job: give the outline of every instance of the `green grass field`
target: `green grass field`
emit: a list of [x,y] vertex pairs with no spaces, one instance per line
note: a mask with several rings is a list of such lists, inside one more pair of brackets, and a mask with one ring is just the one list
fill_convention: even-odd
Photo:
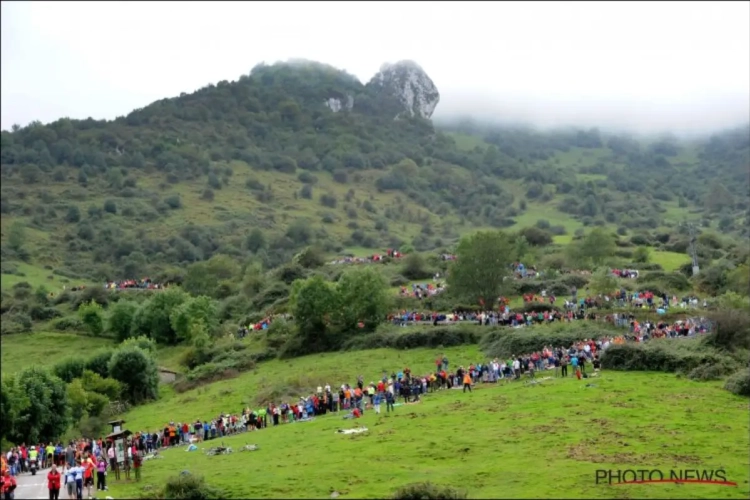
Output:
[[[663,374],[603,372],[600,378],[581,381],[555,379],[533,386],[517,383],[477,387],[471,395],[454,390],[427,395],[421,404],[397,407],[393,415],[367,413],[356,423],[330,414],[311,422],[290,424],[223,439],[225,446],[260,445],[260,451],[213,457],[179,448],[163,452],[164,459],[145,462],[142,483],[111,482],[110,493],[114,498],[137,497],[146,488],[161,487],[167,477],[185,470],[204,475],[210,483],[223,488],[229,497],[287,497],[328,498],[334,490],[344,498],[387,498],[399,486],[425,480],[465,488],[471,498],[542,498],[565,497],[612,498],[747,498],[750,493],[748,482],[748,438],[747,401],[722,390],[719,383],[698,383]],[[319,384],[353,381],[360,372],[369,380],[388,370],[408,365],[416,372],[429,369],[438,350],[383,350],[330,354],[263,363],[256,372],[179,395],[164,390],[161,400],[125,414],[127,428],[135,430],[162,426],[166,420],[209,418],[221,412],[237,412],[248,400],[277,399],[284,393],[297,395]],[[606,486],[595,484],[595,470],[600,469],[726,469],[728,480],[738,482],[738,487],[663,484]],[[465,364],[482,359],[475,346],[445,350],[452,364]],[[369,433],[347,437],[334,432],[360,424],[369,427]],[[219,445],[219,439],[200,446]]]
[[665,271],[675,271],[685,264],[690,262],[691,260],[688,255],[674,252],[662,251],[655,251],[651,253],[651,262],[661,265]]
[[12,267],[15,268],[15,274],[0,274],[0,281],[2,289],[7,289],[21,282],[27,282],[35,288],[39,286],[44,286],[51,291],[55,291],[60,289],[66,284],[70,282],[68,279],[54,274],[49,270],[41,267],[19,262],[15,262]]
[[2,370],[2,374],[11,374],[33,365],[51,366],[67,357],[78,355],[89,355],[101,347],[114,347],[114,342],[109,339],[98,338],[66,333],[42,332],[36,332],[25,334],[3,335],[0,339]]

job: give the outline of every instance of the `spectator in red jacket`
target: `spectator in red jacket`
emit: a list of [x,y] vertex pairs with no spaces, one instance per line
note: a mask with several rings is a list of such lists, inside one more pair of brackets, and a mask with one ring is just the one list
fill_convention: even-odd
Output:
[[11,475],[9,470],[6,470],[3,478],[2,487],[2,494],[4,500],[14,500],[14,492],[17,486],[16,478]]
[[61,484],[61,475],[57,469],[56,465],[53,464],[50,471],[47,476],[49,493],[49,500],[58,500]]

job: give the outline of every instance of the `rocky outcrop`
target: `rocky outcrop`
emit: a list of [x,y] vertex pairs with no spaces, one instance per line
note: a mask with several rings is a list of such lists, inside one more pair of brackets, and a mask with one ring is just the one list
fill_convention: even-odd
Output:
[[324,104],[332,111],[336,113],[344,109],[348,111],[352,110],[354,105],[354,98],[350,95],[346,95],[346,102],[343,104],[341,99],[332,97],[327,99]]
[[440,99],[440,95],[434,83],[422,68],[413,61],[401,61],[394,64],[384,64],[379,71],[370,81],[367,85],[378,97],[386,101],[386,108],[396,112],[395,118],[405,115],[410,116],[416,116],[427,119],[431,117]]

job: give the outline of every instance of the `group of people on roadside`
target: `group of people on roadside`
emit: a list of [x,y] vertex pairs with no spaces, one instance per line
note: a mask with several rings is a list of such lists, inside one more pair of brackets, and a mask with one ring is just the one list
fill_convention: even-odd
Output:
[[[50,469],[47,473],[47,484],[51,500],[58,500],[61,488],[66,490],[69,499],[93,498],[92,491],[96,478],[96,490],[107,491],[107,471],[114,471],[119,479],[121,467],[115,449],[115,443],[100,437],[98,440],[82,439],[64,445],[60,443],[54,444],[13,447],[1,457],[2,467],[3,493],[16,491],[17,483],[15,478],[18,474],[29,472],[29,462],[36,460],[39,470]],[[140,479],[140,470],[143,454],[130,440],[123,451],[124,459],[123,467],[128,478],[132,466],[136,474],[136,479]]]
[[107,281],[104,285],[104,289],[115,290],[153,290],[166,288],[166,285],[154,282],[149,278],[143,278],[139,280],[133,279],[127,279],[116,281]]

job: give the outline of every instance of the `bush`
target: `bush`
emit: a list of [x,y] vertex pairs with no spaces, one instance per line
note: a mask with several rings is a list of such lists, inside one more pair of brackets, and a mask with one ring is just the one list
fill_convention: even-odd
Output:
[[398,489],[394,494],[392,498],[396,500],[435,500],[442,499],[446,500],[463,499],[467,499],[467,492],[449,486],[437,485],[430,482],[423,482],[421,483],[414,483],[406,485]]
[[677,340],[661,339],[652,340],[645,344],[629,344],[611,345],[602,355],[602,366],[608,369],[630,371],[655,371],[687,374],[694,378],[703,380],[726,375],[737,369],[737,363],[729,357],[710,348],[702,339],[689,340],[681,339]]
[[209,500],[225,498],[225,494],[221,489],[207,484],[202,476],[193,475],[189,473],[184,473],[177,476],[168,477],[162,495],[156,495],[160,498],[165,498],[179,500]]
[[574,324],[558,323],[515,330],[504,327],[493,331],[484,337],[480,345],[485,353],[491,358],[522,354],[540,350],[547,346],[557,347],[561,346],[566,348],[575,342],[587,339],[595,339],[612,333],[611,327],[605,323],[595,322]]
[[358,335],[346,341],[342,346],[342,350],[349,351],[382,348],[409,349],[424,347],[428,348],[457,346],[478,343],[482,337],[490,332],[491,328],[474,325],[461,325],[430,327],[421,327],[415,326],[405,329],[388,325],[382,325],[377,332],[366,335]]
[[52,325],[53,329],[60,331],[82,331],[85,327],[80,319],[76,317],[65,317],[55,321]]
[[750,317],[748,317],[747,311],[738,310],[714,311],[707,316],[715,323],[716,327],[713,332],[706,336],[706,343],[718,349],[730,351],[741,349],[750,349]]
[[739,396],[750,397],[750,368],[746,368],[736,372],[731,376],[727,380],[724,386],[725,389]]
[[52,373],[68,384],[74,380],[74,379],[82,377],[85,367],[85,359],[78,357],[74,357],[63,360],[52,367]]

